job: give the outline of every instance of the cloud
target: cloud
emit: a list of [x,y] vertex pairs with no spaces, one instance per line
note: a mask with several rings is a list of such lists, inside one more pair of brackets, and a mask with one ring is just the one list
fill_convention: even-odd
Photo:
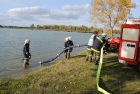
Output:
[[89,6],[89,4],[87,4],[82,6],[76,5],[72,6],[68,5],[62,6],[62,11],[65,11],[74,12],[80,15],[86,14],[88,10]]
[[71,6],[70,5],[66,5],[61,7],[61,10],[57,11],[52,11],[43,7],[39,7],[35,6],[36,7],[30,7],[16,8],[10,9],[7,14],[11,17],[15,17],[24,19],[29,20],[35,20],[37,17],[38,15],[41,19],[43,17],[52,19],[57,20],[67,20],[71,19],[75,20],[80,18],[80,16],[85,15],[87,13],[89,5],[88,4],[86,5],[81,6],[77,5]]
[[16,8],[10,9],[7,14],[11,17],[13,17],[18,19],[21,18],[19,19],[30,20],[35,20],[37,16],[46,15],[44,14],[48,14],[51,12],[49,10],[42,7],[39,7],[35,6],[37,7],[30,7]]
[[50,13],[50,11],[49,10],[42,7],[36,7],[38,6],[34,7],[30,7],[18,8],[14,8],[9,10],[8,13],[8,14],[13,15],[22,15],[20,14],[29,15],[41,15]]
[[52,19],[63,20],[68,20],[72,19],[75,20],[80,18],[80,16],[87,14],[89,6],[88,4],[86,5],[81,6],[77,5],[72,6],[68,5],[62,6],[61,10],[57,12],[53,12],[50,14],[45,16],[50,18]]
[[73,12],[73,13],[68,12],[64,11],[59,11],[61,12],[54,12],[47,16],[49,18],[57,20],[67,20],[74,19],[74,20],[78,19],[80,15],[78,15],[78,14]]

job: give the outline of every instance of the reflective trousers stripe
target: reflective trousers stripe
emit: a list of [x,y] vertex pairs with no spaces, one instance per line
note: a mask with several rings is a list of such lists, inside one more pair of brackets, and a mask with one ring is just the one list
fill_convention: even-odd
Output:
[[92,51],[90,48],[87,48],[87,50]]
[[101,52],[92,48],[90,49],[93,50],[95,52],[99,53]]

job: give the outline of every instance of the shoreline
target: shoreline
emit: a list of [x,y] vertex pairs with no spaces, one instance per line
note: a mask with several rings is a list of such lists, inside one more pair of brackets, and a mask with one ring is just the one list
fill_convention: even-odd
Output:
[[[58,61],[54,62],[51,66],[46,67],[27,74],[23,74],[21,78],[12,79],[14,78],[6,78],[2,80],[1,79],[0,85],[1,85],[0,89],[0,93],[5,93],[12,92],[16,94],[22,93],[35,94],[85,94],[97,94],[100,92],[97,90],[96,79],[96,74],[98,66],[85,60],[86,52],[85,50],[84,52],[82,52],[72,56],[71,59],[65,59]],[[100,87],[111,93],[124,94],[129,93],[133,93],[135,92],[136,94],[140,92],[139,88],[140,82],[139,83],[140,78],[140,74],[136,72],[133,67],[127,66],[123,64],[117,63],[117,54],[113,54],[109,55],[110,54],[104,54],[103,61],[104,62],[102,67],[100,81]]]

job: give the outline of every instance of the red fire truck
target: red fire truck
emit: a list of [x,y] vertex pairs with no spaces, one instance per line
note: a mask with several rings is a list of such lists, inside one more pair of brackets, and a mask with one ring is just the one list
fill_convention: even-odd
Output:
[[140,19],[127,19],[126,23],[124,24],[122,24],[120,38],[120,42],[118,54],[118,58],[120,63],[124,63],[132,65],[137,65],[138,67],[139,72],[140,70]]

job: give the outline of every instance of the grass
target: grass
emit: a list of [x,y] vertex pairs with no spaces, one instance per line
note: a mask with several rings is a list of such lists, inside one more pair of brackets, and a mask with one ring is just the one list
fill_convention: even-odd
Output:
[[[83,52],[78,54],[71,57],[71,59],[65,59],[55,62],[51,65],[33,72],[27,73],[29,74],[25,74],[20,78],[5,78],[0,81],[0,94],[101,94],[101,93],[97,91],[96,82],[96,74],[98,66],[96,66],[92,63],[85,61],[85,56],[86,52]],[[119,63],[117,63],[117,55],[104,55],[104,61],[101,72],[101,76],[99,85],[104,89],[113,94],[140,94],[140,74],[136,69],[135,67],[131,66],[124,65]]]

